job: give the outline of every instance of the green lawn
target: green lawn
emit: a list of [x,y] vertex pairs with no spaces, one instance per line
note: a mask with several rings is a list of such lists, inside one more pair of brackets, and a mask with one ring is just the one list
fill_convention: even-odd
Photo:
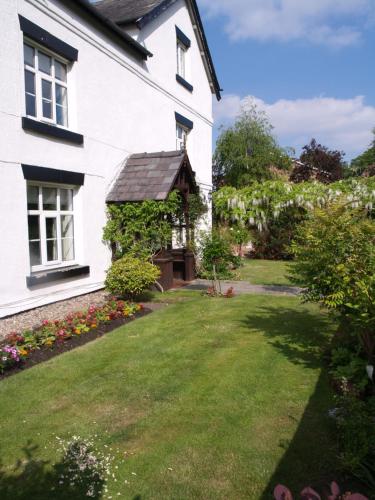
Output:
[[[333,459],[334,445],[327,411],[332,405],[332,396],[321,363],[321,354],[333,325],[315,306],[303,305],[294,297],[242,295],[232,299],[206,298],[197,293],[175,292],[162,296],[170,305],[119,329],[98,340],[0,382],[0,460],[4,465],[4,475],[0,474],[0,499],[77,499],[83,496],[61,489],[53,492],[50,477],[41,471],[39,459],[59,461],[54,443],[55,435],[66,438],[74,434],[84,437],[100,436],[100,443],[127,453],[128,459],[117,462],[118,482],[108,481],[109,496],[131,499],[267,499],[278,480],[300,490],[306,484],[317,485],[336,478]],[[10,467],[23,457],[26,444],[32,459],[23,475]]]
[[288,274],[293,263],[284,261],[278,261],[259,259],[251,259],[245,258],[241,267],[236,270],[236,278],[250,283],[256,285],[293,285],[288,278]]

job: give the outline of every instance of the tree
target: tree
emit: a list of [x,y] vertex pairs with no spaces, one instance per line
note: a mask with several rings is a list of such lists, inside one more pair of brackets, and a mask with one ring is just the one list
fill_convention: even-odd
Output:
[[329,150],[327,147],[320,144],[314,139],[312,139],[309,144],[304,146],[300,157],[300,161],[295,166],[290,177],[290,180],[297,183],[314,179],[324,183],[330,183],[343,178],[343,161],[344,153],[337,150]]
[[352,160],[350,168],[353,176],[366,175],[366,170],[374,170],[367,168],[375,165],[375,127],[372,132],[373,132],[374,136],[373,140],[369,148],[356,158]]
[[259,110],[253,101],[249,101],[238,116],[233,126],[222,130],[217,141],[214,157],[213,181],[216,188],[226,185],[238,187],[251,184],[255,180],[260,181],[273,178],[271,167],[286,170],[290,167],[291,162],[286,150],[280,147],[272,134],[273,128],[264,112]]

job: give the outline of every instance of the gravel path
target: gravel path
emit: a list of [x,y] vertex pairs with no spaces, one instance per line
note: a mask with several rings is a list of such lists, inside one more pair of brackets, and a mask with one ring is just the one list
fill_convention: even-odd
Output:
[[[232,281],[226,280],[221,282],[223,294],[232,286],[235,294],[261,294],[284,295],[289,295],[296,296],[300,294],[302,290],[302,288],[290,286],[274,285],[252,285],[244,281]],[[185,290],[205,290],[212,286],[211,280],[197,279],[182,288]]]
[[13,331],[20,331],[38,326],[46,319],[49,320],[62,319],[67,315],[72,312],[87,308],[91,305],[102,305],[110,295],[105,290],[98,291],[57,302],[16,314],[0,320],[0,339]]

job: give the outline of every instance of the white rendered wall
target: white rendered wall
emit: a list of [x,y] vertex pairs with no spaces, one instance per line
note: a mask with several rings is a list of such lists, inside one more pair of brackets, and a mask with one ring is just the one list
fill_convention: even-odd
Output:
[[[105,224],[105,198],[110,186],[128,155],[133,153],[174,150],[176,146],[174,112],[178,112],[195,123],[189,138],[188,153],[199,182],[211,185],[212,96],[184,0],[178,2],[158,20],[159,25],[145,28],[145,45],[155,56],[145,64],[137,62],[122,49],[88,24],[64,9],[57,0],[0,0],[0,257],[2,265],[2,274],[0,282],[0,317],[51,302],[101,288],[110,260],[109,250],[102,242],[102,229]],[[26,182],[23,178],[21,163],[85,173],[85,183],[75,199],[77,247],[81,265],[90,265],[90,276],[57,282],[30,289],[26,287],[26,276],[30,275],[26,198]],[[24,131],[21,126],[21,117],[25,115],[23,63],[23,35],[19,26],[18,13],[79,50],[78,62],[73,64],[68,76],[70,129],[84,135],[84,146],[77,146]],[[195,92],[191,94],[176,82],[175,24],[192,40],[191,57],[193,66],[191,80]]]

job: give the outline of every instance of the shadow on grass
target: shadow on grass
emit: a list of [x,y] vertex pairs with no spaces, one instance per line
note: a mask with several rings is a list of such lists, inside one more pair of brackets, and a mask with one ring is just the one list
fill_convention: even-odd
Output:
[[0,462],[0,500],[75,500],[87,498],[100,499],[102,495],[103,481],[97,477],[93,480],[95,469],[89,465],[82,471],[70,457],[65,455],[61,461],[53,465],[37,457],[38,446],[29,441],[22,450],[24,455],[10,468],[5,468]]
[[335,464],[336,448],[333,425],[327,411],[333,406],[333,394],[329,384],[327,372],[324,366],[324,353],[328,348],[333,325],[328,317],[311,313],[306,309],[280,309],[273,307],[262,307],[253,315],[246,318],[245,323],[249,328],[260,330],[272,346],[279,351],[293,364],[301,365],[306,369],[321,370],[313,393],[308,401],[294,436],[289,442],[281,441],[274,444],[285,450],[284,454],[260,498],[264,500],[273,498],[272,492],[277,484],[284,484],[292,490],[297,498],[300,491],[307,486],[315,487],[321,491],[333,480],[339,481]]
[[329,347],[330,337],[330,331],[332,331],[332,323],[326,316],[314,314],[305,309],[300,310],[283,308],[279,309],[275,307],[262,307],[257,310],[258,312],[246,318],[243,322],[246,326],[252,329],[260,330],[270,343],[288,359],[295,364],[301,364],[308,368],[316,369],[322,367],[324,354]]
[[310,486],[321,492],[328,491],[328,487],[332,480],[340,481],[335,459],[336,453],[333,424],[328,415],[328,411],[332,404],[332,395],[327,378],[327,374],[323,371],[318,380],[314,392],[310,398],[292,440],[287,442],[280,441],[274,445],[286,450],[269,481],[262,495],[259,500],[268,500],[273,498],[273,490],[277,484],[285,484],[294,494],[294,498],[299,498],[299,494],[305,486]]

